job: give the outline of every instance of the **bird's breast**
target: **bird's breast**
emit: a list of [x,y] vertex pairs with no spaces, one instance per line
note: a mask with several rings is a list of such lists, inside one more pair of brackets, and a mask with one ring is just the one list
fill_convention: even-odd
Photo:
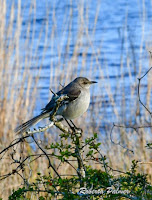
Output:
[[67,119],[74,119],[80,116],[88,109],[90,101],[90,94],[89,90],[85,90],[82,92],[81,93],[78,98],[73,101],[69,102],[69,103],[64,105],[60,107],[57,113]]

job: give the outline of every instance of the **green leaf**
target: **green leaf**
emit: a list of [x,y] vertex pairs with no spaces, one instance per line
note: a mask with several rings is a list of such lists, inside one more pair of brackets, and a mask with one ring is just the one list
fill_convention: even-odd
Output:
[[97,136],[97,133],[94,133],[94,137],[96,140]]
[[39,200],[45,200],[45,199],[42,195],[41,197],[40,195]]

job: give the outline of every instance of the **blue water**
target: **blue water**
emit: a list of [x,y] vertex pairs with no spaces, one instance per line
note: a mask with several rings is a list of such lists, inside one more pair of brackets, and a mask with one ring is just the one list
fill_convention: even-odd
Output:
[[[47,103],[50,97],[49,87],[55,88],[54,76],[62,77],[63,85],[68,72],[71,76],[66,79],[66,83],[77,76],[82,75],[91,78],[99,82],[94,89],[92,87],[92,107],[96,101],[99,104],[98,111],[102,117],[101,125],[109,124],[113,122],[123,122],[134,121],[136,108],[138,102],[137,97],[137,77],[141,76],[149,68],[149,64],[147,47],[151,47],[152,37],[152,2],[149,0],[132,0],[128,1],[124,0],[118,0],[114,1],[110,0],[74,0],[64,0],[60,1],[54,0],[41,0],[33,1],[27,0],[21,2],[21,7],[22,29],[20,37],[20,55],[23,60],[23,64],[21,68],[25,68],[25,56],[32,60],[30,68],[34,78],[37,74],[39,67],[41,67],[40,79],[38,85],[39,103],[36,104],[35,114]],[[82,43],[77,52],[78,56],[77,60],[71,61],[74,51],[77,42]],[[13,1],[7,1],[7,23],[9,22],[10,10]],[[112,101],[108,93],[109,87],[119,116],[116,114],[112,105]],[[14,4],[16,16],[18,11],[18,1],[16,0]],[[17,23],[17,17],[14,18],[14,31]],[[143,100],[146,92],[146,88],[142,90]],[[131,88],[135,89],[134,95],[131,95]],[[25,43],[28,38],[28,48],[25,48]],[[142,82],[146,86],[146,77]],[[83,35],[80,39],[80,28]],[[26,33],[30,24],[29,34]],[[79,17],[82,11],[83,19]],[[141,64],[141,74],[139,74],[140,68]],[[83,56],[85,51],[85,61]],[[125,99],[125,105],[122,104]],[[69,43],[68,48],[66,43]]]

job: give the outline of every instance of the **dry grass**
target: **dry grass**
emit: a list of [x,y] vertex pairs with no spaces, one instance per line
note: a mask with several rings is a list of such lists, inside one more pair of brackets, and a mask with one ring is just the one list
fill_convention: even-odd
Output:
[[[137,84],[136,77],[141,77],[142,65],[140,61],[134,78],[131,73],[134,64],[133,59],[129,54],[125,61],[127,64],[127,70],[129,74],[128,81],[130,81],[129,94],[129,100],[126,100],[125,85],[123,70],[124,72],[123,58],[120,59],[121,72],[121,77],[117,77],[117,87],[115,95],[110,82],[110,78],[107,74],[109,69],[105,60],[103,69],[99,60],[101,55],[102,43],[95,47],[92,41],[96,31],[96,25],[99,15],[99,5],[95,11],[94,22],[91,32],[88,29],[88,8],[84,14],[84,4],[80,3],[77,7],[78,13],[77,19],[78,23],[77,32],[77,38],[75,38],[75,44],[71,56],[69,53],[71,50],[71,46],[73,15],[73,10],[72,5],[69,11],[69,15],[65,15],[65,24],[61,40],[57,47],[55,42],[58,37],[58,25],[56,21],[56,10],[51,4],[46,15],[46,23],[43,24],[39,32],[38,40],[35,46],[36,23],[35,19],[36,15],[36,0],[29,7],[29,21],[27,21],[26,30],[24,30],[26,37],[25,43],[21,42],[22,24],[22,13],[26,7],[21,8],[21,1],[18,1],[17,7],[13,2],[10,10],[7,8],[6,1],[0,1],[0,64],[0,86],[1,90],[0,105],[0,150],[9,145],[16,137],[13,131],[17,124],[28,119],[33,116],[33,112],[35,108],[36,101],[40,101],[37,88],[39,83],[40,73],[43,72],[43,63],[47,48],[50,45],[51,56],[55,50],[57,54],[58,61],[55,65],[51,58],[50,60],[50,74],[47,75],[50,77],[50,86],[55,92],[60,88],[59,83],[67,83],[78,75],[81,75],[95,79],[94,75],[98,74],[99,78],[103,81],[99,81],[98,90],[92,89],[93,94],[92,99],[93,104],[90,107],[90,112],[88,112],[80,119],[76,121],[77,125],[83,129],[86,134],[85,137],[95,132],[101,133],[100,138],[102,143],[101,148],[108,159],[111,166],[116,169],[126,170],[129,169],[132,159],[141,160],[140,170],[148,174],[151,181],[152,168],[151,167],[152,163],[150,151],[145,148],[146,143],[150,140],[150,130],[142,129],[137,133],[131,130],[120,130],[116,129],[113,133],[113,139],[117,141],[121,140],[121,143],[134,151],[134,155],[117,145],[113,145],[109,138],[109,124],[113,122],[109,116],[108,127],[101,130],[101,123],[107,117],[105,111],[109,104],[112,109],[113,117],[117,122],[130,124],[132,120],[127,121],[128,109],[128,105],[137,109],[129,110],[137,124],[145,123],[145,119],[150,120],[145,110],[139,106],[137,99],[134,99],[137,89]],[[13,189],[17,188],[21,183],[21,178],[18,176],[11,176],[1,182],[0,193],[5,200]],[[32,173],[29,178],[34,180],[37,170],[47,174],[47,163],[39,159],[24,172],[25,177],[32,168]],[[8,152],[5,158],[1,160],[0,173],[2,175],[11,171],[15,166],[10,165],[9,154],[12,152]],[[44,146],[50,142],[59,138],[56,129],[50,130],[51,134],[46,132],[43,137],[37,136],[41,139]],[[149,74],[146,82],[147,86],[145,95],[145,105],[149,106],[151,97],[151,75]],[[25,147],[18,152],[18,156],[22,155],[25,156],[34,152],[30,145],[27,143]],[[51,9],[52,13],[52,21],[53,25],[51,31],[49,31],[49,25],[48,16]],[[38,49],[42,40],[45,40],[42,54],[38,55]],[[90,64],[86,70],[87,55],[91,50]],[[66,32],[68,35],[63,55],[62,41],[64,42]],[[140,49],[141,59],[143,51],[143,40],[142,38]],[[121,106],[117,101],[117,96],[121,96]],[[38,66],[33,73],[30,68],[34,66]],[[103,90],[104,87],[104,92],[97,96],[97,93]],[[29,22],[33,18],[33,25]],[[17,25],[14,28],[14,19]],[[104,99],[108,99],[107,103],[103,101]],[[149,164],[145,164],[142,162],[149,162]],[[124,40],[128,38],[123,38],[122,45]],[[64,61],[61,59],[64,55]],[[81,68],[77,67],[81,64]]]

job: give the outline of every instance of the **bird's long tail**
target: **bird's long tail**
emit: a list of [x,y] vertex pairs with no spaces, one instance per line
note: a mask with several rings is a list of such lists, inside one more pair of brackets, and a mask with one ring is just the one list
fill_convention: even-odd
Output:
[[49,115],[49,112],[46,112],[42,113],[39,115],[24,123],[19,126],[15,129],[15,132],[18,134],[24,133],[26,131],[32,126],[36,124],[43,119],[47,117],[49,117],[50,113]]

